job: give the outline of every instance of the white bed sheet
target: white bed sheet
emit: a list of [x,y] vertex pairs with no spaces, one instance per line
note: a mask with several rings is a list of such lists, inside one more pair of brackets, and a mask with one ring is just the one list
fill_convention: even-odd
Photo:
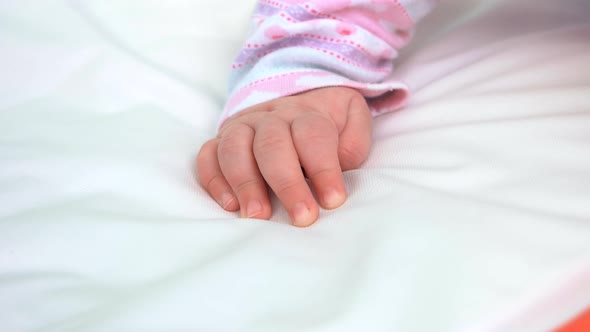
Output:
[[322,212],[320,222],[304,230],[288,226],[286,213],[276,203],[272,222],[240,219],[218,208],[194,180],[194,159],[200,145],[213,134],[223,101],[228,66],[240,43],[253,1],[236,0],[232,7],[217,1],[24,1],[0,2],[0,331],[544,331],[555,327],[590,305],[590,4],[586,1],[447,1],[422,24],[411,47],[402,55],[397,74],[416,90],[408,108],[375,120],[375,144],[369,160],[361,169],[344,174],[350,197],[343,209]]

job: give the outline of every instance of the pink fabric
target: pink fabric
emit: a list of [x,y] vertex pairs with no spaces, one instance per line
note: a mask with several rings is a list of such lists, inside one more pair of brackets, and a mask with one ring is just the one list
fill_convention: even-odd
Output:
[[414,24],[434,7],[437,0],[259,0],[252,18],[252,31],[232,66],[233,71],[230,80],[230,95],[225,107],[221,122],[248,107],[277,98],[327,86],[344,86],[356,88],[365,95],[373,114],[394,110],[404,105],[408,97],[408,88],[401,82],[392,79],[393,62],[398,50],[409,42]]

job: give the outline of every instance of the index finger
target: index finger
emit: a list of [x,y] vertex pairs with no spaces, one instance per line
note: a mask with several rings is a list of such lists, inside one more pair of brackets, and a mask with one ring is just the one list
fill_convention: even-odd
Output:
[[303,175],[298,156],[292,141],[289,123],[274,117],[270,117],[258,123],[254,140],[254,154],[261,173],[268,184],[288,211],[294,226],[305,227],[310,225],[318,218],[319,208]]

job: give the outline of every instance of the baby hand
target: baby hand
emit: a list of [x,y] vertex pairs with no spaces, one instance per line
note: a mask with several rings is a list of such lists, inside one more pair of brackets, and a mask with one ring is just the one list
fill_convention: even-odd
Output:
[[287,210],[293,225],[303,227],[311,225],[318,217],[319,207],[304,177],[304,173],[310,180],[320,205],[326,209],[334,209],[343,204],[346,198],[342,171],[358,168],[367,157],[370,149],[372,133],[372,118],[364,97],[354,89],[342,87],[331,87],[317,89],[296,95],[277,99],[251,107],[228,119],[221,128],[217,137],[205,143],[200,150],[197,161],[199,181],[208,192],[226,211],[240,211],[242,217],[269,219],[272,213],[267,188],[268,184]]

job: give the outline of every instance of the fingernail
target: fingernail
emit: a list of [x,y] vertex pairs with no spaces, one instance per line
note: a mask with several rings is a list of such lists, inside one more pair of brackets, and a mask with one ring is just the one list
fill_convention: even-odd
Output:
[[293,217],[294,218],[293,222],[295,226],[300,226],[298,227],[306,226],[310,225],[313,222],[311,213],[309,209],[305,203],[303,202],[300,202],[296,203],[292,211]]
[[324,192],[323,197],[325,208],[329,209],[333,209],[338,207],[343,204],[346,198],[344,194],[340,192],[333,188],[329,188]]
[[248,202],[246,212],[247,218],[252,218],[262,213],[262,207],[261,203],[257,200],[252,200]]
[[227,192],[224,192],[221,196],[221,198],[219,202],[220,206],[222,206],[223,209],[227,209],[228,206],[233,202],[234,198],[235,197],[231,194]]

